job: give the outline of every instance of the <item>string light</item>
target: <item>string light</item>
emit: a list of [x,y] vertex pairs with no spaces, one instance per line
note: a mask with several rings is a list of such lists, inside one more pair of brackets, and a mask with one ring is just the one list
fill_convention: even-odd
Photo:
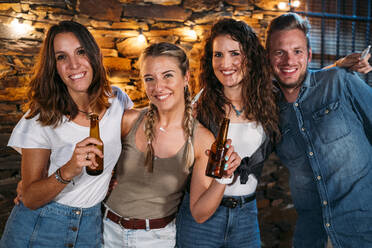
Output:
[[285,2],[279,2],[278,5],[278,9],[283,10],[287,9],[287,3]]
[[189,29],[185,31],[185,35],[189,37],[190,40],[197,40],[198,38],[198,37],[194,29],[194,26],[190,26],[190,29]]
[[302,3],[298,0],[293,1],[289,0],[288,2],[279,2],[277,6],[279,10],[288,10],[293,11],[294,8],[298,8],[301,4]]
[[21,23],[17,18],[13,19],[10,25],[11,28],[13,33],[19,36],[25,35],[26,34],[32,30],[32,27],[30,25],[23,22],[23,19],[21,19]]
[[140,29],[139,32],[138,38],[137,36],[139,42],[142,44],[147,44],[147,40],[145,36],[143,34],[142,29]]
[[293,1],[291,5],[295,8],[298,8],[300,5],[301,4],[300,1]]

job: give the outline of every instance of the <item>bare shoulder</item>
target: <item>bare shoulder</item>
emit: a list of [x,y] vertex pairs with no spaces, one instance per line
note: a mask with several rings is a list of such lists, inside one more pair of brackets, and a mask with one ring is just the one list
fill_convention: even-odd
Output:
[[210,149],[210,147],[214,141],[215,139],[211,131],[204,127],[202,124],[198,123],[198,125],[195,131],[194,136],[194,140],[195,152],[197,153],[202,152],[200,153],[204,153],[206,149]]
[[195,137],[202,136],[204,138],[208,138],[214,140],[214,137],[211,131],[206,128],[200,123],[198,123],[196,128],[195,131]]
[[128,134],[135,122],[138,118],[140,114],[141,110],[137,109],[126,109],[124,112],[122,119],[122,137],[124,137]]

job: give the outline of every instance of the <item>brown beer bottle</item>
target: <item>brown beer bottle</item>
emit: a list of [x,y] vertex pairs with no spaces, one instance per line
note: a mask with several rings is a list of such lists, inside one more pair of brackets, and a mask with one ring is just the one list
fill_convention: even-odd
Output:
[[[102,142],[102,144],[104,143],[103,142],[100,137],[98,115],[93,113],[89,116],[90,120],[90,137],[92,137]],[[103,158],[97,156],[96,155],[95,160],[98,164],[98,165],[99,166],[94,169],[91,168],[87,166],[86,169],[87,174],[94,176],[100,175],[103,171],[104,167],[103,166]],[[103,154],[103,145],[97,145],[95,146],[102,151]]]
[[210,151],[209,158],[206,170],[206,176],[212,177],[215,178],[222,178],[224,171],[225,158],[227,150],[225,147],[225,143],[227,138],[228,130],[230,119],[226,118],[224,118],[221,126],[218,133],[217,138],[213,144],[212,145]]

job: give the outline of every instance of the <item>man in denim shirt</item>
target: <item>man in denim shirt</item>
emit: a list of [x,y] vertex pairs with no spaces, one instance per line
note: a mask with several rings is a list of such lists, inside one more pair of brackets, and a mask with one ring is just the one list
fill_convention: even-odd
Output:
[[307,69],[311,58],[311,52],[308,35],[309,23],[296,14],[288,13],[274,19],[270,25],[268,32],[267,45],[272,69],[280,89],[278,100],[280,111],[280,126],[282,138],[276,148],[278,156],[290,171],[290,185],[293,201],[298,214],[298,218],[293,243],[295,248],[325,248],[329,237],[334,248],[346,247],[351,248],[363,248],[372,247],[372,89],[355,74],[336,67],[326,70],[312,72]]

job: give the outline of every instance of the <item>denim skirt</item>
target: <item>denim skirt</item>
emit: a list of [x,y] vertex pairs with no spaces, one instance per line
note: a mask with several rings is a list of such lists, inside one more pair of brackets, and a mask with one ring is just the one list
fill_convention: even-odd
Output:
[[[256,200],[248,202],[234,208],[219,206],[214,214],[206,221],[200,224],[195,221],[191,214],[189,206],[189,194],[186,193],[182,202],[180,208],[176,221],[177,232],[176,235],[177,248],[214,248],[218,247],[233,248],[249,247],[250,248],[260,248],[261,246],[259,228],[257,216],[257,211]],[[233,197],[237,199],[241,197]]]
[[69,247],[90,248],[101,247],[102,243],[102,226],[101,203],[89,208],[77,208],[64,205],[55,202],[51,202],[35,210],[30,210],[21,203],[14,207],[7,221],[3,235],[0,242],[0,248],[18,248],[33,247],[31,248]]

